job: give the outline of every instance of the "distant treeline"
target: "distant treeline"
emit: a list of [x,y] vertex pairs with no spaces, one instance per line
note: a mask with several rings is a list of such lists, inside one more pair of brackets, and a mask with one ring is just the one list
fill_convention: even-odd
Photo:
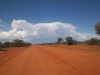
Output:
[[57,41],[56,42],[46,43],[41,43],[37,45],[48,45],[61,44],[74,45],[99,45],[100,47],[100,39],[95,38],[91,38],[91,39],[85,41],[81,41],[73,40],[74,39],[70,36],[69,36],[65,38],[65,42],[61,37],[57,38]]
[[[83,44],[88,45],[99,45],[100,47],[100,39],[95,38],[91,38],[91,39],[85,41],[81,41],[73,40],[74,39],[70,36],[69,36],[64,39],[67,41],[65,41],[60,37],[58,38],[56,42],[52,43],[54,42],[48,43],[41,43],[38,45],[47,45],[60,44],[64,44],[71,45],[75,45],[79,44],[80,45],[85,45]],[[98,22],[98,23],[94,25],[95,33],[100,36],[100,22]]]
[[12,42],[3,42],[5,43],[0,42],[0,50],[4,50],[11,47],[19,47],[28,46],[32,44],[30,43],[22,41],[24,40],[15,39],[17,40],[13,40]]

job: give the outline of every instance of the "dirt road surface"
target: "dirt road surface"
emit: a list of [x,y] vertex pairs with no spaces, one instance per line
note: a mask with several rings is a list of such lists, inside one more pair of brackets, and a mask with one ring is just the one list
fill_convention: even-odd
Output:
[[93,52],[77,50],[76,49],[74,50],[70,50],[65,48],[49,46],[44,46],[34,45],[21,52],[17,55],[9,60],[2,64],[0,64],[0,75],[100,75],[100,52]]

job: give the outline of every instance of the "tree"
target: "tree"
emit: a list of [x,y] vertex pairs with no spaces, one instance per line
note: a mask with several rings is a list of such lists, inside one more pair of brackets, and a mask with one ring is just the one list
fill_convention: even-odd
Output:
[[73,40],[71,36],[69,36],[64,39],[66,39],[66,43],[69,45],[73,45]]
[[0,51],[2,49],[2,45],[3,45],[0,41]]
[[14,47],[19,47],[24,46],[24,41],[22,40],[17,39],[12,42]]
[[90,38],[92,39],[88,40],[88,44],[91,45],[98,45],[99,44],[99,40],[96,38]]
[[5,42],[4,44],[5,48],[8,48],[10,46],[10,42]]
[[61,43],[63,40],[60,36],[57,40],[57,43]]
[[100,22],[98,22],[95,26],[95,30],[97,35],[100,35]]
[[24,46],[30,46],[31,44],[32,43],[24,42]]
[[75,45],[79,43],[75,40],[73,40],[73,44]]
[[0,47],[2,47],[2,43],[0,41]]

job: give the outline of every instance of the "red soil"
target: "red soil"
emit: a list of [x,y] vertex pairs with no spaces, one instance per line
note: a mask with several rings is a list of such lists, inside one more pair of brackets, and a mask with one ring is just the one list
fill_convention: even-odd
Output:
[[4,51],[0,51],[0,65],[4,63],[14,57],[22,52],[28,48],[29,47],[21,47],[17,48],[12,48]]
[[[42,46],[36,45],[34,45],[28,48],[17,48],[7,51],[3,54],[3,53],[0,52],[0,59],[3,58],[5,58],[9,56],[10,55],[13,57],[9,59],[9,60],[4,63],[0,64],[0,75],[100,75],[100,46],[69,46],[63,45],[55,46],[57,45],[50,46],[46,45]],[[2,56],[4,55],[4,57]],[[2,60],[1,62],[3,62]]]

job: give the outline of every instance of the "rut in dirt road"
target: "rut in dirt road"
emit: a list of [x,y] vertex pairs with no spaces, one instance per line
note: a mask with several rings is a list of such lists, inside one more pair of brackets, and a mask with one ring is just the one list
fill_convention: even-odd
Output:
[[21,53],[16,56],[5,63],[1,65],[0,66],[0,75],[95,75],[93,74],[98,75],[100,74],[99,68],[100,70],[100,60],[98,60],[100,57],[96,57],[90,54],[88,56],[87,53],[72,51],[67,50],[63,50],[61,49],[48,46],[38,46],[34,45],[30,47]]
[[33,46],[31,47],[18,55],[7,62],[1,65],[0,66],[0,75],[65,75],[65,74],[67,75],[68,73],[60,67],[57,65],[55,65],[55,63],[45,55],[44,55],[42,51],[37,48],[36,48]]

